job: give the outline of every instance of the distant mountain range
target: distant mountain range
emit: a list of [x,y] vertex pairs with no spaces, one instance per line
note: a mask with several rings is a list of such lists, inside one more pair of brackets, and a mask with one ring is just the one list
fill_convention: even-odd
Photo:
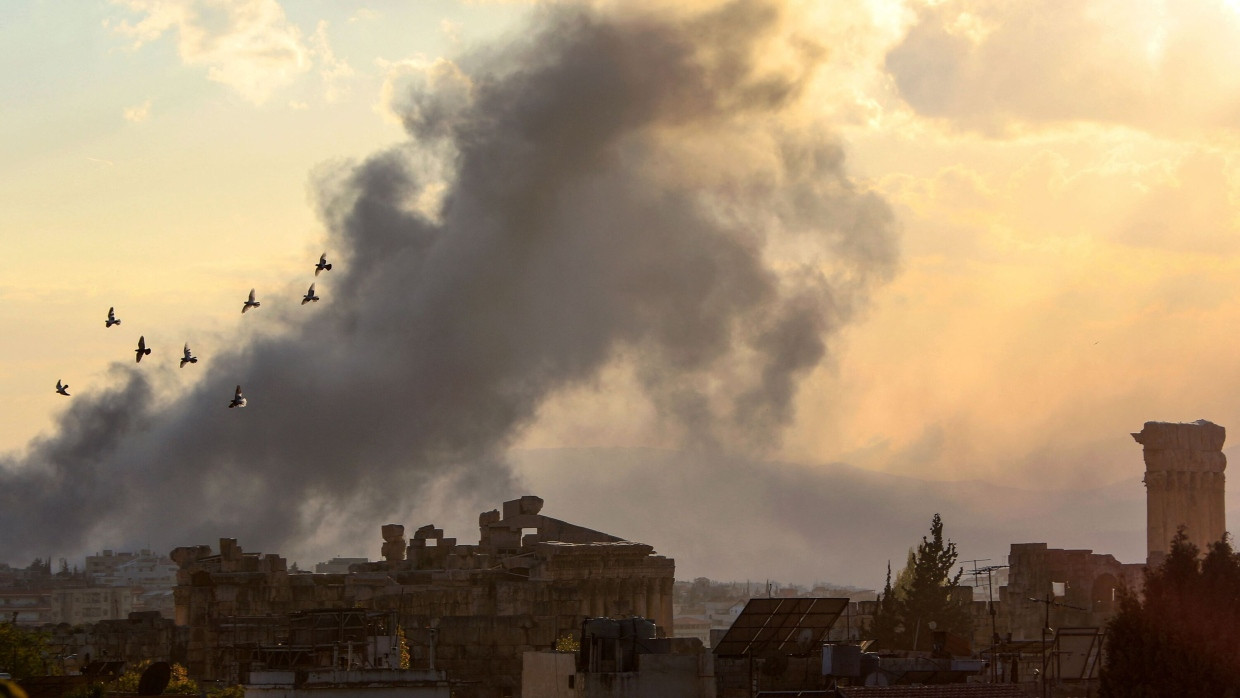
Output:
[[[527,493],[540,495],[546,502],[543,513],[654,546],[659,553],[677,559],[677,578],[709,577],[723,580],[770,579],[802,584],[822,581],[873,588],[883,585],[888,559],[896,572],[904,565],[909,548],[919,543],[936,511],[943,517],[946,536],[957,544],[960,561],[984,559],[978,566],[1005,564],[1011,543],[1044,542],[1053,548],[1084,548],[1113,555],[1122,562],[1145,561],[1145,498],[1142,463],[1136,461],[1131,480],[1088,490],[1036,491],[980,481],[943,482],[884,474],[842,464],[802,465],[641,448],[567,448],[514,451],[510,456]],[[1234,521],[1237,496],[1228,494],[1229,520]]]

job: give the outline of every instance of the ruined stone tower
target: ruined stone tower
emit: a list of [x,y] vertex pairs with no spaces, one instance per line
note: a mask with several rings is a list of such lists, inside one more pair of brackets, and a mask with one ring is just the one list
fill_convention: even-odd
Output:
[[1185,526],[1189,540],[1205,553],[1209,544],[1220,539],[1226,530],[1224,506],[1224,473],[1227,457],[1221,452],[1225,439],[1225,428],[1205,420],[1190,423],[1146,422],[1141,432],[1133,434],[1134,440],[1143,445],[1146,471],[1144,480],[1147,490],[1147,562],[1152,565],[1159,564],[1170,548],[1170,543],[1180,526]]

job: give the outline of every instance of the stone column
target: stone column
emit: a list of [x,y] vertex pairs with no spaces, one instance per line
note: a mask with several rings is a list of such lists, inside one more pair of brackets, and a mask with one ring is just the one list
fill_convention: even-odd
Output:
[[674,578],[670,577],[666,577],[659,580],[660,588],[660,603],[661,607],[656,623],[664,627],[667,636],[672,637],[674,633],[672,605],[673,603],[673,596]]
[[1191,423],[1146,422],[1141,432],[1133,434],[1134,439],[1144,447],[1145,479],[1147,491],[1147,563],[1157,565],[1170,549],[1170,543],[1180,526],[1185,527],[1189,540],[1204,553],[1210,544],[1220,539],[1226,530],[1224,493],[1226,458],[1222,452],[1225,436],[1225,428],[1204,420]]
[[634,581],[632,592],[634,614],[644,618],[650,618],[646,600],[649,580],[644,578],[639,578]]

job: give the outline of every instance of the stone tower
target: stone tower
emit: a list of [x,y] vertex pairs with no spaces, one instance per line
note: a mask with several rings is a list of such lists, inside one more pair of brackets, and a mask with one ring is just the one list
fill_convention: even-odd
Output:
[[1180,526],[1185,526],[1189,540],[1204,552],[1210,543],[1218,541],[1226,530],[1224,506],[1224,473],[1227,457],[1221,452],[1225,439],[1225,428],[1205,420],[1190,423],[1146,422],[1141,432],[1133,434],[1134,440],[1143,445],[1146,468],[1144,481],[1147,488],[1147,564],[1159,564],[1170,548],[1170,544]]

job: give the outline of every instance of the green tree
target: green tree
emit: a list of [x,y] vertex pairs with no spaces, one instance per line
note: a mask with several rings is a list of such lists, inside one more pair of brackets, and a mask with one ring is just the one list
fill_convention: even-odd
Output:
[[899,618],[897,606],[898,597],[892,583],[892,574],[891,565],[888,561],[885,587],[882,593],[878,596],[876,609],[871,621],[865,631],[868,636],[874,639],[879,647],[890,648],[896,645],[896,628],[899,624]]
[[0,623],[0,672],[6,672],[19,681],[31,676],[40,676],[60,667],[49,665],[47,658],[50,654],[47,634],[38,631],[25,629],[11,623]]
[[1240,556],[1234,551],[1227,535],[1211,545],[1208,553],[1203,557],[1181,528],[1174,540],[1168,555],[1160,566],[1146,569],[1142,594],[1127,588],[1120,590],[1119,610],[1107,626],[1105,661],[1101,673],[1101,695],[1108,698],[1139,698],[1168,695],[1239,696],[1240,688]]
[[[109,693],[137,693],[142,675],[152,662],[148,660],[139,663],[115,679],[107,688]],[[175,663],[170,666],[171,673],[169,683],[162,693],[167,694],[176,694],[197,695],[200,691],[197,683],[188,677],[187,669],[183,665]]]
[[870,629],[880,648],[887,649],[913,649],[927,647],[935,629],[968,636],[972,630],[968,604],[956,598],[961,572],[951,573],[958,556],[955,544],[943,538],[943,522],[936,512],[931,523],[930,532],[910,555],[908,566],[897,577],[897,583],[893,588],[889,567],[887,584],[880,598]]

